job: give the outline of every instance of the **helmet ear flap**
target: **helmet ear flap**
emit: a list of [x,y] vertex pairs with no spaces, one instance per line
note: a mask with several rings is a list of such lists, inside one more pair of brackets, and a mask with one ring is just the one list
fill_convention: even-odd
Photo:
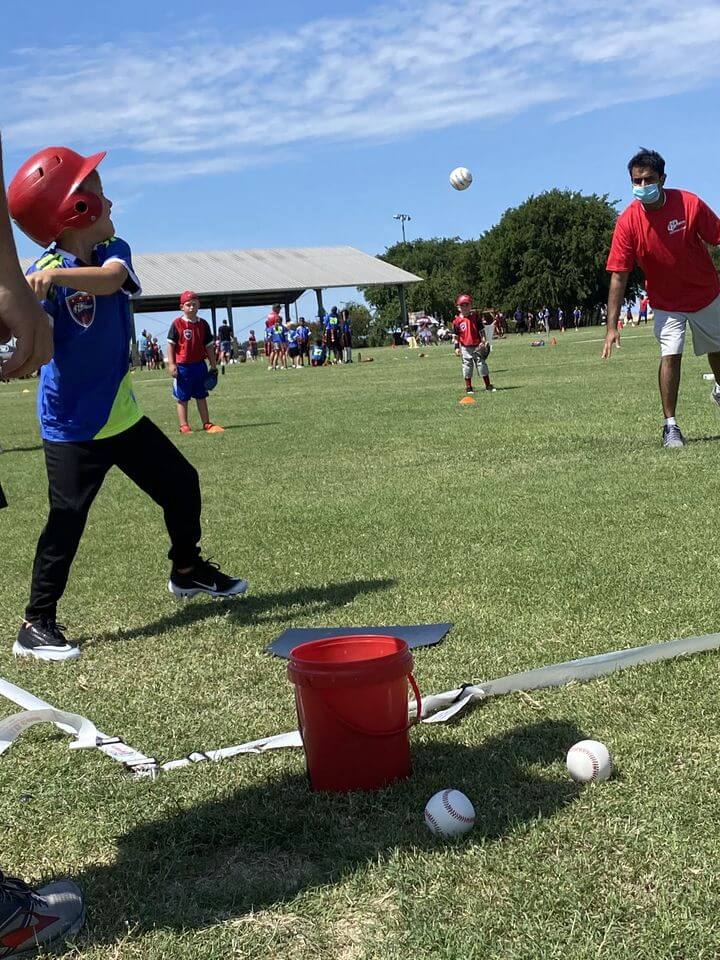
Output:
[[102,215],[102,200],[96,194],[77,190],[68,196],[58,211],[57,218],[62,230],[69,229],[84,229],[92,225]]

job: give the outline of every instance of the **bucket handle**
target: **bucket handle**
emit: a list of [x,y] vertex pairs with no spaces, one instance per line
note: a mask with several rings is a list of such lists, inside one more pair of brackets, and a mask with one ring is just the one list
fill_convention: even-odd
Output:
[[381,737],[386,737],[395,736],[408,731],[411,727],[420,722],[422,711],[422,698],[418,686],[412,673],[410,673],[407,678],[414,693],[416,698],[417,710],[416,717],[398,729],[389,731],[373,731],[362,729],[333,711],[335,716],[341,723],[354,732],[364,736]]

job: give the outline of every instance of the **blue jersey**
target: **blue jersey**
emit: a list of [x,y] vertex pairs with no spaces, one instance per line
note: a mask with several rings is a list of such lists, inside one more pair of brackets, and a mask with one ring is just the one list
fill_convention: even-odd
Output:
[[298,331],[292,328],[288,328],[287,333],[287,339],[289,346],[296,346],[298,338]]
[[[52,360],[41,369],[37,406],[43,440],[77,442],[111,437],[127,430],[141,419],[142,413],[134,395],[129,369],[129,348],[131,331],[130,296],[140,293],[141,287],[132,267],[131,252],[127,243],[119,238],[112,238],[94,247],[91,266],[99,267],[111,261],[121,262],[129,273],[122,289],[111,295],[97,296],[54,283],[42,305],[54,322],[54,354]],[[53,244],[28,270],[28,274],[45,269],[75,268],[88,265]]]
[[270,328],[272,342],[276,344],[281,344],[286,342],[286,327],[281,323],[277,323]]
[[146,351],[148,347],[148,339],[142,334],[138,339],[137,343],[138,349],[141,353]]
[[307,343],[309,339],[310,333],[310,329],[305,325],[301,324],[297,329],[297,337],[299,342],[303,344]]

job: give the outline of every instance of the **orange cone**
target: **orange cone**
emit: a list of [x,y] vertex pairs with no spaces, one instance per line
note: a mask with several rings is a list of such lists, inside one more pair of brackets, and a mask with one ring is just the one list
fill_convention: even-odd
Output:
[[476,401],[475,401],[474,397],[470,396],[465,396],[459,400],[460,405],[474,405]]

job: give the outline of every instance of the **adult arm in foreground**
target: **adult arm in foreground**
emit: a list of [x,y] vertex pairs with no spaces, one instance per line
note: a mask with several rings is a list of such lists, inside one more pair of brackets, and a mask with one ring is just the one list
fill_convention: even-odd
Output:
[[53,352],[53,338],[50,320],[25,280],[18,259],[8,213],[4,182],[2,174],[2,146],[0,142],[0,342],[4,343],[14,337],[17,341],[15,354],[0,367],[1,378],[21,377],[33,372],[51,359]]
[[601,358],[605,359],[610,358],[613,346],[619,346],[620,338],[618,323],[628,281],[629,271],[625,272],[612,272],[610,282],[607,311],[607,331]]

